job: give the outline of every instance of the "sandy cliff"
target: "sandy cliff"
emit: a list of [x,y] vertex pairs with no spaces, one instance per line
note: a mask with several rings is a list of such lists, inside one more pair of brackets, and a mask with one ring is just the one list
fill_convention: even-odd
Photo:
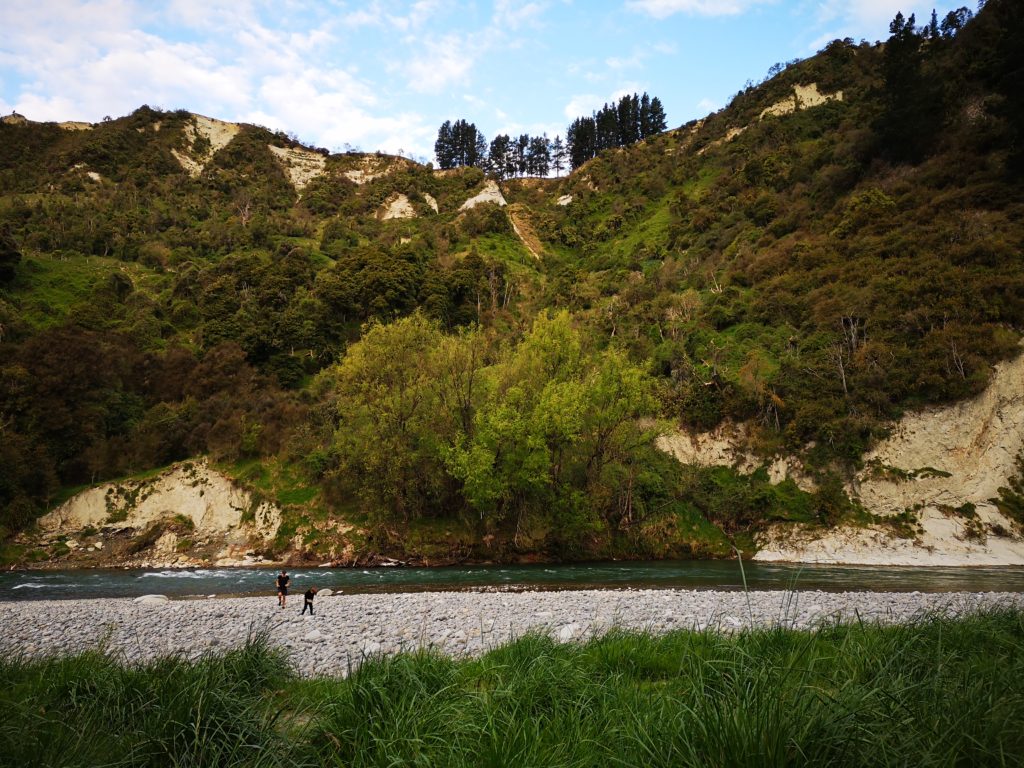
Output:
[[102,484],[79,493],[39,520],[40,537],[32,543],[62,551],[66,548],[67,565],[91,565],[182,566],[202,564],[249,564],[263,559],[258,553],[275,537],[280,521],[280,510],[271,503],[257,499],[203,462],[180,463],[152,478]]

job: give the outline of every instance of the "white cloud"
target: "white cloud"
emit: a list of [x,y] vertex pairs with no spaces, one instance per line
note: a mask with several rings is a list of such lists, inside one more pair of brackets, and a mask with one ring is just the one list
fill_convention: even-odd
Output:
[[425,40],[423,50],[405,63],[403,67],[411,89],[421,93],[439,93],[452,84],[466,81],[478,52],[462,38],[455,34],[449,34],[439,38]]
[[513,0],[495,0],[492,25],[497,28],[514,31],[525,25],[536,24],[545,7],[543,3],[533,2],[520,3]]
[[[898,11],[908,16],[916,10],[903,0],[825,0],[817,4],[816,14],[819,25],[843,29],[843,37],[877,39],[888,37],[888,25]],[[917,22],[922,23],[928,19],[919,12]]]
[[631,10],[644,13],[660,20],[679,13],[703,16],[719,16],[736,15],[743,12],[756,5],[773,1],[771,0],[627,0],[626,7]]
[[645,57],[638,53],[634,53],[631,57],[610,57],[605,60],[605,64],[608,68],[616,71],[620,70],[640,67]]
[[411,5],[406,15],[391,14],[387,16],[389,22],[398,29],[404,32],[417,29],[423,26],[425,22],[434,16],[443,8],[444,4],[441,0],[418,0]]
[[697,110],[702,114],[709,114],[717,111],[721,108],[721,104],[707,97],[700,100],[696,105]]
[[563,109],[563,114],[570,120],[583,116],[588,116],[606,104],[615,103],[624,96],[640,93],[643,89],[635,83],[627,83],[609,95],[601,96],[590,94],[574,95]]

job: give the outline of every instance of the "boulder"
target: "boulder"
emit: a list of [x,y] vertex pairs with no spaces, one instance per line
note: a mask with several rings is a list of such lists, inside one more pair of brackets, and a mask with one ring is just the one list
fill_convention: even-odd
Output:
[[142,605],[162,605],[170,601],[167,596],[158,594],[149,594],[138,597],[133,600],[134,603]]
[[319,597],[328,597],[334,594],[333,590],[329,588],[325,588],[318,590],[317,595]]
[[564,643],[570,641],[578,634],[580,627],[576,624],[570,624],[562,627],[557,634],[557,641]]

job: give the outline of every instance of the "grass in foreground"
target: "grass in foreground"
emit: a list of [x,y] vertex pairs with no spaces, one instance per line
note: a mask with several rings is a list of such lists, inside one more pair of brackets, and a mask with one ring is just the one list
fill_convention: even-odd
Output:
[[98,654],[40,661],[0,661],[0,762],[7,765],[119,765],[528,766],[1019,765],[1024,763],[1024,611],[997,611],[961,619],[930,618],[897,628],[860,625],[829,627],[810,633],[767,630],[724,636],[709,632],[678,632],[662,636],[616,632],[582,645],[562,645],[531,635],[476,660],[456,661],[428,652],[367,661],[347,679],[298,680],[289,673],[282,657],[259,639],[243,649],[194,663],[173,659],[127,669]]

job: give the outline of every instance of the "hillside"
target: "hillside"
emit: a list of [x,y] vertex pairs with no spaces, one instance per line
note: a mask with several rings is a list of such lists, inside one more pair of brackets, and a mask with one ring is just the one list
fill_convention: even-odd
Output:
[[[728,107],[704,119],[596,157],[566,178],[493,181],[474,168],[441,172],[398,156],[328,153],[263,128],[148,108],[97,125],[36,123],[10,115],[0,122],[0,528],[6,561],[64,561],[70,530],[38,534],[37,519],[90,485],[140,489],[163,468],[198,458],[282,515],[276,536],[251,539],[253,556],[362,562],[384,557],[430,562],[551,558],[720,556],[779,544],[793,523],[814,540],[836,527],[886,531],[912,542],[937,514],[978,547],[990,538],[1016,547],[1024,520],[1024,434],[1019,389],[991,389],[997,370],[1016,370],[1024,321],[1024,20],[1018,3],[990,0],[973,20],[933,36],[899,26],[885,45],[840,41],[738,93]],[[921,454],[885,441],[925,414],[976,414],[978,431],[999,424],[985,478],[930,494],[918,482],[952,470],[914,462]],[[207,561],[185,530],[177,530],[174,551],[182,563]],[[139,523],[133,535],[155,542],[176,524],[156,516]],[[863,489],[871,471],[893,482],[883,497]],[[102,541],[113,521],[91,526],[90,541]],[[969,448],[950,437],[947,456]]]

